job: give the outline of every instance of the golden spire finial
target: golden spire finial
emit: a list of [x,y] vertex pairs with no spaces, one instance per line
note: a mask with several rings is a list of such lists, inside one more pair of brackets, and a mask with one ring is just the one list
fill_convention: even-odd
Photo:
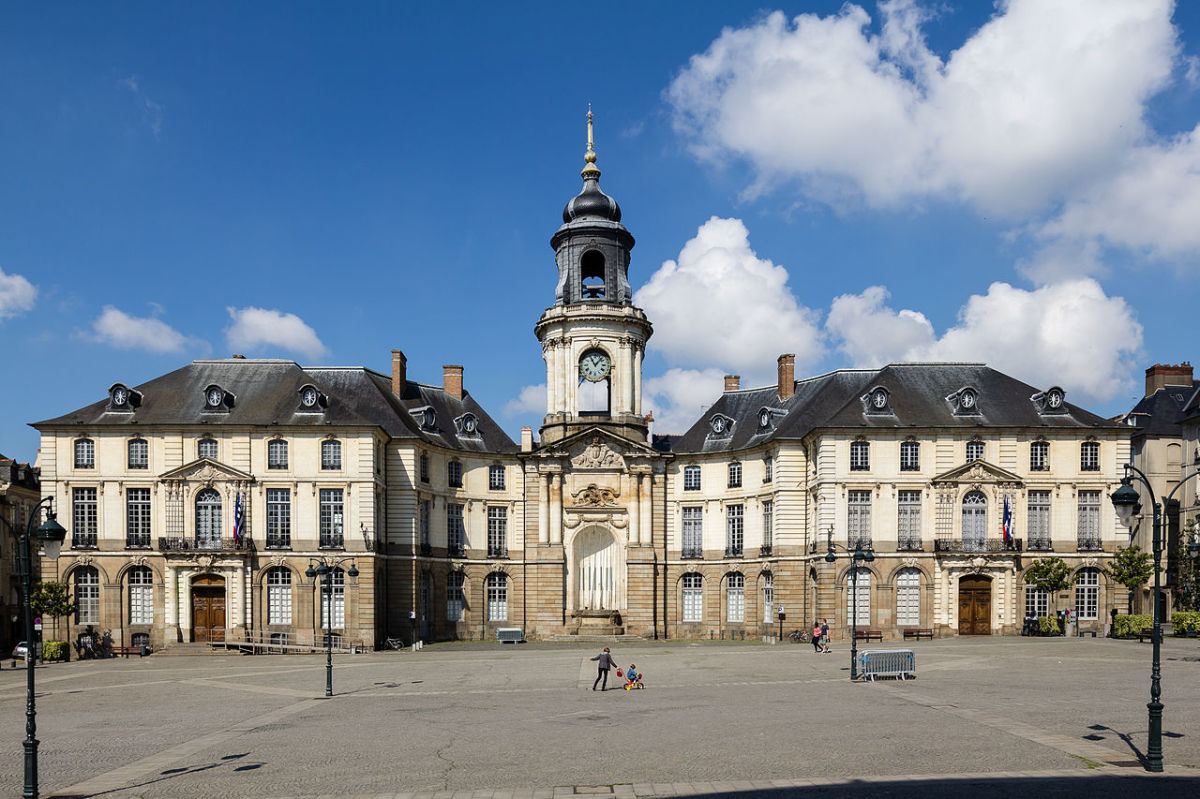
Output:
[[589,102],[587,116],[587,148],[585,154],[585,162],[587,164],[581,172],[581,176],[585,178],[592,177],[599,177],[600,171],[595,165],[597,158],[594,148],[593,135],[593,113]]

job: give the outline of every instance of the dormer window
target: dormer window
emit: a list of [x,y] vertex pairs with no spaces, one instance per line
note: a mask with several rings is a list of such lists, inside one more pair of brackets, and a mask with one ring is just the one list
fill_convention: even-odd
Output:
[[471,413],[466,413],[454,420],[456,431],[459,436],[468,437],[478,437],[478,421],[476,416]]
[[299,393],[300,410],[310,412],[320,412],[328,405],[328,398],[314,386],[310,384],[304,386],[299,389]]
[[731,436],[735,420],[723,414],[714,414],[710,420],[711,435],[715,438],[726,438]]
[[979,404],[980,397],[978,391],[974,387],[968,386],[963,388],[946,398],[950,403],[953,408],[953,412],[957,415],[976,415],[980,413]]
[[420,427],[424,431],[432,432],[436,431],[436,413],[430,405],[410,410],[410,414]]
[[1030,398],[1038,405],[1039,413],[1046,414],[1052,414],[1063,413],[1066,411],[1065,400],[1065,393],[1062,388],[1056,386],[1034,395]]
[[116,383],[110,387],[109,392],[110,397],[108,410],[122,412],[130,412],[140,404],[141,397],[140,393],[132,390],[120,383]]
[[220,412],[227,411],[233,404],[233,395],[216,385],[209,385],[204,392],[204,411],[209,412]]
[[891,414],[890,401],[890,394],[887,389],[881,386],[877,386],[871,390],[868,394],[861,398],[864,402],[866,406],[866,412],[869,414]]

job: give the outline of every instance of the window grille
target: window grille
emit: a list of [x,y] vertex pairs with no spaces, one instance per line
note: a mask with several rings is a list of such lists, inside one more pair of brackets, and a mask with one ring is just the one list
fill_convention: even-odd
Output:
[[463,518],[463,505],[458,503],[447,503],[447,533],[448,547],[451,555],[461,557],[465,548],[465,532]]
[[148,469],[148,442],[144,439],[133,439],[128,442],[128,469]]
[[129,594],[129,619],[131,624],[153,624],[153,571],[147,566],[135,566],[128,572]]
[[275,439],[268,442],[267,453],[267,465],[268,469],[284,469],[288,468],[288,442],[280,439]]
[[447,621],[454,623],[462,621],[464,605],[464,575],[460,572],[452,572],[449,576],[447,582]]
[[492,465],[489,469],[489,490],[505,490],[505,467],[501,465]]
[[921,547],[921,492],[917,490],[902,490],[898,492],[897,525],[898,547],[900,551],[919,551]]
[[869,470],[869,446],[868,442],[862,441],[855,441],[850,443],[850,471],[865,471]]
[[75,588],[76,607],[76,624],[99,624],[99,605],[100,591],[98,572],[95,567],[85,566],[77,569],[74,574]]
[[1096,550],[1100,548],[1100,532],[1099,528],[1101,501],[1101,492],[1089,490],[1078,492],[1078,547],[1082,550]]
[[507,620],[508,605],[507,600],[507,576],[502,573],[494,572],[488,575],[486,586],[488,621],[502,621]]
[[97,489],[93,487],[73,488],[73,512],[72,547],[79,548],[95,547],[97,545],[98,525]]
[[847,546],[852,549],[860,545],[865,548],[870,547],[871,543],[871,492],[867,490],[849,490],[848,495]]
[[488,528],[488,557],[495,558],[502,558],[507,557],[507,508],[502,506],[489,506],[487,510]]
[[702,611],[703,599],[702,576],[697,573],[689,573],[682,576],[682,605],[684,622],[701,622],[703,616]]
[[1027,523],[1028,550],[1047,550],[1051,548],[1051,515],[1050,510],[1051,492],[1047,490],[1032,490],[1028,492]]
[[205,458],[213,460],[218,460],[218,442],[214,439],[206,438],[197,441],[197,458]]
[[731,504],[726,507],[727,530],[726,551],[726,557],[741,557],[743,553],[744,531],[743,504]]
[[1099,573],[1097,569],[1091,568],[1084,568],[1079,571],[1076,577],[1075,610],[1077,618],[1081,620],[1094,620],[1098,619]]
[[128,488],[126,492],[127,518],[127,530],[126,543],[127,547],[149,547],[151,543],[151,500],[149,488]]
[[684,467],[684,490],[690,491],[693,490],[700,490],[701,486],[701,478],[700,467],[697,465],[690,465]]
[[1081,471],[1099,471],[1099,454],[1100,446],[1098,442],[1092,441],[1086,441],[1081,444]]
[[322,470],[340,470],[342,467],[342,446],[340,441],[334,440],[327,440],[321,442],[321,466]]
[[902,442],[900,446],[900,471],[919,471],[919,443],[915,442]]
[[291,546],[290,538],[291,522],[290,489],[267,489],[266,494],[267,503],[266,508],[266,547],[271,548],[287,548]]
[[292,621],[292,576],[290,570],[282,566],[269,568],[267,575],[268,597],[268,624],[279,625],[290,625]]
[[702,558],[703,546],[702,518],[703,512],[703,507],[683,507],[682,512],[682,557]]
[[89,439],[78,439],[74,445],[74,467],[78,469],[89,469],[94,468],[95,464],[94,457],[94,442]]
[[449,487],[456,488],[460,488],[463,486],[462,473],[462,464],[457,461],[449,461],[447,469],[448,483]]
[[744,623],[745,606],[744,595],[744,576],[739,573],[731,573],[727,579],[726,595],[727,613],[727,621],[731,623]]
[[739,461],[728,464],[728,488],[737,488],[742,486],[742,465]]
[[319,493],[319,546],[324,547],[331,547],[338,548],[344,546],[344,539],[343,535],[344,523],[343,489],[321,489]]
[[966,445],[966,461],[970,462],[984,459],[985,449],[985,444],[981,441],[969,441]]
[[[330,591],[325,591],[324,578],[321,582],[322,600],[321,625],[325,629],[345,630],[345,591],[346,583],[345,572],[340,568],[334,568],[331,574],[326,576],[331,579]],[[328,622],[330,608],[332,612],[332,624]]]
[[1049,443],[1044,441],[1036,441],[1031,443],[1030,448],[1030,471],[1049,471]]
[[896,613],[897,625],[920,626],[920,571],[915,568],[904,568],[897,574],[896,583]]
[[[870,600],[870,585],[871,573],[863,567],[849,570],[846,577],[847,601],[847,619],[861,626],[870,624],[871,605]],[[851,574],[857,570],[857,579],[856,586]]]

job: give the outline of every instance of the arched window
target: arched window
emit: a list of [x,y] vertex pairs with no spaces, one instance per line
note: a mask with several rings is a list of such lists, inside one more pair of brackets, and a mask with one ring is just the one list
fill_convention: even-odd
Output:
[[896,615],[897,625],[919,626],[920,622],[920,571],[915,568],[904,568],[897,573],[896,582]]
[[269,569],[267,573],[267,623],[274,625],[290,625],[292,621],[292,575],[290,570],[283,566],[277,566]]
[[687,573],[682,576],[682,606],[684,622],[702,622],[703,592],[703,580],[701,575],[697,573]]
[[683,473],[684,479],[684,491],[700,490],[701,486],[701,473],[699,465],[689,465],[684,467]]
[[212,460],[218,460],[218,443],[215,439],[209,438],[204,438],[197,441],[197,458],[200,459],[206,458]]
[[340,441],[336,440],[326,440],[321,442],[321,470],[340,470],[342,467],[342,446]]
[[605,260],[603,254],[595,250],[589,250],[583,254],[580,263],[581,293],[581,299],[605,299]]
[[976,440],[967,442],[966,447],[966,461],[970,462],[984,459],[985,449],[984,442]]
[[1100,447],[1099,442],[1093,441],[1086,441],[1081,443],[1081,471],[1099,471]]
[[728,464],[728,488],[737,488],[742,486],[742,463],[735,461]]
[[[331,579],[331,593],[325,594],[324,580],[321,581],[322,600],[321,605],[321,619],[322,627],[326,629],[345,630],[345,593],[346,581],[345,572],[340,568],[334,568],[330,575]],[[332,609],[332,624],[328,623],[328,613]]]
[[220,545],[222,526],[222,502],[219,493],[212,489],[204,489],[197,494],[195,506],[195,543],[198,548],[208,548]]
[[1033,441],[1030,446],[1030,471],[1049,471],[1049,443],[1045,441]]
[[271,439],[267,445],[267,469],[288,469],[288,442],[281,439]]
[[99,578],[97,568],[89,566],[79,567],[74,572],[74,580],[77,624],[98,624],[100,620],[99,613]]
[[729,574],[726,581],[726,620],[730,623],[741,623],[745,621],[744,577],[741,573],[734,572]]
[[135,438],[128,441],[127,452],[128,457],[127,464],[129,469],[148,469],[148,443],[145,439]]
[[1075,612],[1078,620],[1098,620],[1099,576],[1099,570],[1095,568],[1084,568],[1077,573],[1075,584]]
[[[856,568],[847,572],[846,585],[847,607],[846,605],[847,620],[856,625],[869,625],[871,612],[870,591],[871,574],[866,568]],[[857,571],[857,578],[853,575]]]
[[919,471],[919,442],[905,441],[900,444],[900,471]]
[[488,575],[486,583],[488,621],[502,621],[507,620],[507,611],[508,607],[507,596],[507,575],[500,572],[494,572]]
[[153,572],[148,566],[135,566],[128,571],[129,620],[131,624],[153,624]]
[[81,469],[89,469],[94,468],[95,464],[94,455],[94,443],[91,439],[83,438],[74,441],[74,468]]
[[446,615],[447,621],[454,623],[462,621],[464,605],[464,575],[460,572],[451,572],[447,580],[447,592]]
[[447,474],[448,486],[454,488],[460,488],[463,486],[462,465],[460,461],[450,461],[447,465]]
[[773,585],[773,575],[770,573],[764,573],[762,577],[762,596],[763,620],[768,623],[773,621],[774,606]]
[[986,547],[986,523],[987,511],[985,495],[978,491],[972,491],[964,496],[962,506],[962,543],[965,551],[978,552],[984,551]]
[[870,469],[869,460],[869,444],[865,441],[855,441],[850,443],[850,471],[866,471]]

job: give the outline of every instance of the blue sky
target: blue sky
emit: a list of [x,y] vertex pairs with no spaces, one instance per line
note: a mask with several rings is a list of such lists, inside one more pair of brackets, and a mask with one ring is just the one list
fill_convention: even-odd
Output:
[[588,102],[594,108],[602,188],[618,200],[636,243],[629,278],[656,327],[644,373],[658,432],[680,431],[720,389],[722,373],[739,373],[744,385],[772,383],[778,353],[796,352],[798,375],[912,359],[983,360],[1037,386],[1063,385],[1069,399],[1105,415],[1126,411],[1140,394],[1145,366],[1191,359],[1200,257],[1200,9],[1163,2],[895,2],[805,2],[771,6],[728,2],[576,4],[32,3],[8,6],[0,33],[0,155],[0,336],[5,348],[0,399],[0,453],[34,460],[38,436],[27,424],[98,401],[113,381],[136,385],[197,358],[241,354],[388,370],[393,346],[407,352],[411,378],[437,385],[444,362],[465,365],[465,386],[514,435],[541,422],[545,373],[532,325],[553,298],[556,273],[549,242],[566,201],[579,191]]

